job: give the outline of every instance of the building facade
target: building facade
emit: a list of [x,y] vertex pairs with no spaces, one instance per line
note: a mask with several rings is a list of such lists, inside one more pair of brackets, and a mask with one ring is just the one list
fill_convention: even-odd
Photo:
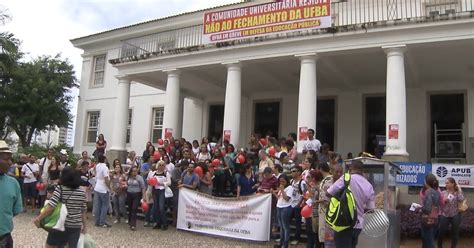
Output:
[[[274,3],[273,1],[251,1],[183,14],[119,28],[71,40],[73,44],[84,51],[74,150],[77,154],[84,150],[93,152],[98,133],[103,133],[108,143],[107,150],[110,156],[124,158],[126,151],[134,150],[141,153],[147,141],[157,142],[158,138],[169,136],[200,140],[204,136],[229,139],[237,147],[245,147],[252,133],[270,134],[281,138],[293,131],[299,135],[298,150],[304,143],[304,131],[310,128],[315,129],[319,139],[341,154],[367,152],[383,155],[389,159],[402,161],[406,160],[423,162],[434,160],[474,164],[474,0],[425,0],[391,1],[348,0],[330,2],[331,24],[326,28],[297,30],[290,32],[255,35],[251,37],[211,43],[202,41],[207,28],[202,22],[206,13],[217,13]],[[277,1],[279,5],[294,2],[329,2],[325,1]]]

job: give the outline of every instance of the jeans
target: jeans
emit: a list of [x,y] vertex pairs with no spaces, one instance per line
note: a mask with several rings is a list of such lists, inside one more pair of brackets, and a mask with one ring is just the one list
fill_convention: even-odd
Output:
[[94,201],[93,205],[94,205],[95,225],[97,226],[106,224],[107,210],[108,212],[110,198],[109,197],[109,192],[105,193],[100,193],[96,191],[94,191]]
[[306,247],[309,248],[314,248],[315,246],[318,248],[320,247],[319,239],[317,233],[318,230],[314,231],[313,230],[313,221],[311,217],[309,218],[305,218],[306,233],[307,237]]
[[358,238],[361,232],[361,229],[349,228],[346,229],[340,232],[335,232],[334,235],[334,240],[337,248],[356,248],[358,242]]
[[153,196],[155,208],[154,218],[156,222],[157,225],[166,226],[166,228],[168,224],[167,219],[165,208],[165,189],[153,189]]
[[439,234],[438,237],[438,248],[442,248],[443,241],[443,237],[445,236],[448,231],[449,226],[451,223],[451,248],[456,248],[457,246],[457,242],[459,238],[459,229],[461,222],[462,218],[460,213],[455,216],[451,217],[440,216]]
[[302,220],[301,213],[301,207],[298,206],[293,208],[293,216],[295,223],[294,223],[296,228],[295,229],[295,240],[299,241],[300,240],[301,230],[301,218]]
[[121,216],[125,218],[125,217],[127,213],[125,204],[126,202],[127,194],[125,193],[121,193],[119,194],[115,194],[112,198],[112,200],[113,210],[116,218],[119,222]]
[[150,207],[149,211],[146,212],[145,217],[145,222],[152,223],[154,222],[155,205],[150,203],[149,206]]
[[435,237],[435,232],[437,228],[435,227],[427,227],[422,225],[421,229],[422,243],[422,247],[425,248],[434,248],[435,246],[435,241],[434,243]]
[[133,193],[127,192],[127,203],[129,210],[128,221],[129,219],[129,225],[132,227],[136,227],[136,226],[138,207],[142,198],[142,193]]
[[277,217],[280,227],[280,246],[282,246],[286,248],[288,248],[290,236],[290,224],[292,211],[292,207],[290,205],[289,207],[281,208],[277,208]]

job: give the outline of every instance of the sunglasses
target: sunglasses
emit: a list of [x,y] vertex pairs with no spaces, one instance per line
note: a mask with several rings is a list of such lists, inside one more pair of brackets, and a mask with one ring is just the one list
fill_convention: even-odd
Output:
[[291,171],[292,173],[299,172],[297,170],[293,170]]

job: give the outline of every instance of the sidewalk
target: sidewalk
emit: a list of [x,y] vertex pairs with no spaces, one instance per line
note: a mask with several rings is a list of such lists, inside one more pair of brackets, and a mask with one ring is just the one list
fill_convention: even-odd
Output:
[[[421,236],[420,239],[409,239],[401,240],[400,244],[400,248],[420,248],[422,245],[421,240]],[[457,248],[474,248],[474,234],[473,237],[465,238],[467,237],[460,237]],[[450,248],[451,244],[449,239],[445,239],[443,243],[443,247]]]

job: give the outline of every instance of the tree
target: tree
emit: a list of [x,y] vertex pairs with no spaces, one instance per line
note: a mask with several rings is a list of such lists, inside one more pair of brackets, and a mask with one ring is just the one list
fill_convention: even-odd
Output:
[[54,57],[48,56],[40,57],[30,62],[19,63],[15,66],[11,75],[11,80],[3,82],[2,91],[0,94],[0,108],[6,117],[7,123],[5,124],[17,133],[22,148],[29,147],[34,133],[37,131],[45,131],[49,126],[67,127],[72,121],[72,117],[69,104],[73,98],[69,93],[70,89],[78,86],[74,74],[73,66],[67,60],[62,60],[59,54]]

